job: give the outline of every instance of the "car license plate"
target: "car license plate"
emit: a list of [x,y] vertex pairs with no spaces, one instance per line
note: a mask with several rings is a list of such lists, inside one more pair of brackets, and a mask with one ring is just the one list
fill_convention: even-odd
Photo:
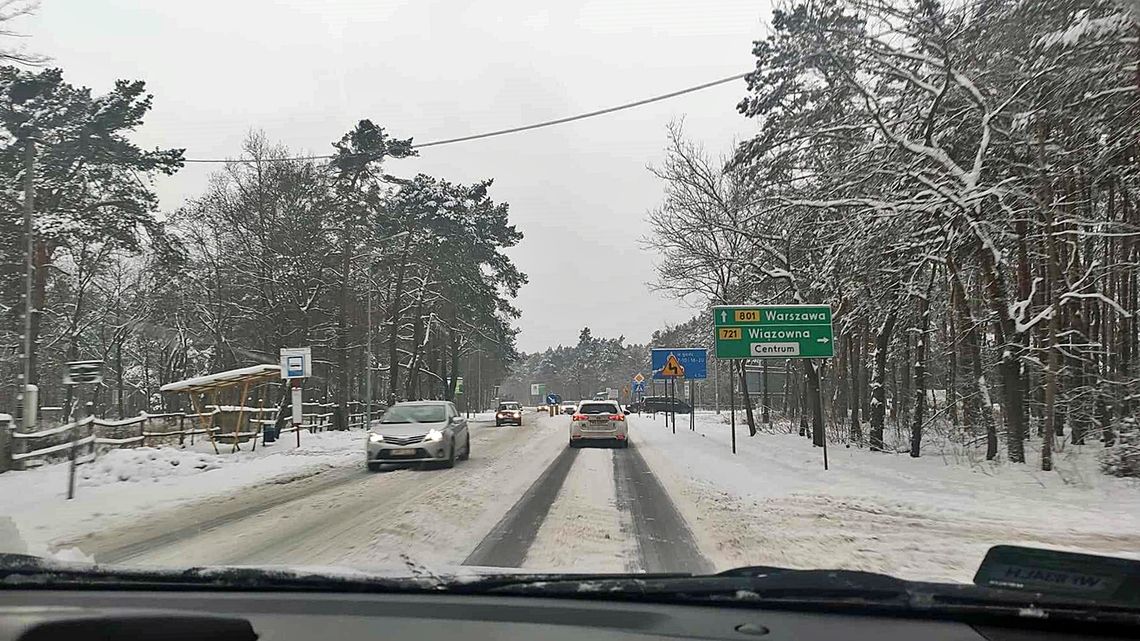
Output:
[[590,418],[589,423],[591,425],[598,425],[607,426],[609,423],[609,419],[605,417],[599,418]]
[[416,452],[415,448],[399,448],[397,449],[391,449],[389,453],[393,456],[413,456]]

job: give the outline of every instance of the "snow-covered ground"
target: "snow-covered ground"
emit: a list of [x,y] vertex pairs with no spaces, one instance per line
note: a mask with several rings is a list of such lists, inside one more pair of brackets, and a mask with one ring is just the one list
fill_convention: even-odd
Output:
[[1001,543],[1050,546],[1102,554],[1140,556],[1140,482],[1103,476],[1096,469],[1099,446],[1069,447],[1057,457],[1055,472],[1042,472],[1031,465],[979,463],[948,459],[932,451],[920,458],[833,446],[829,448],[830,470],[823,471],[821,450],[797,435],[762,433],[750,439],[745,426],[737,425],[738,454],[731,454],[728,417],[698,412],[695,432],[679,421],[676,435],[649,417],[631,417],[631,437],[692,527],[703,553],[720,568],[754,564],[811,568],[830,567],[879,571],[911,579],[969,581],[989,546]]
[[636,542],[631,537],[632,528],[628,522],[628,513],[619,511],[615,491],[612,449],[582,449],[527,554],[523,567],[537,571],[590,572],[618,572],[635,571]]
[[76,497],[66,501],[69,468],[66,462],[23,471],[11,471],[0,475],[0,552],[51,553],[55,541],[64,540],[190,502],[232,493],[244,487],[311,475],[331,468],[362,464],[364,435],[362,431],[302,433],[299,448],[293,434],[284,434],[277,442],[253,451],[245,444],[242,451],[231,453],[224,447],[221,454],[214,454],[208,440],[186,448],[143,448],[114,450],[101,454],[95,461],[78,466]]

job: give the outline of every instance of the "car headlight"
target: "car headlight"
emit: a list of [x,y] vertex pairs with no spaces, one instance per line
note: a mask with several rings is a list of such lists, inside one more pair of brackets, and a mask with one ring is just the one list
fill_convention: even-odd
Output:
[[427,442],[440,442],[443,438],[443,433],[436,429],[431,429],[427,434],[424,440]]
[[371,433],[368,439],[370,443],[384,443],[384,437],[380,434],[375,433]]

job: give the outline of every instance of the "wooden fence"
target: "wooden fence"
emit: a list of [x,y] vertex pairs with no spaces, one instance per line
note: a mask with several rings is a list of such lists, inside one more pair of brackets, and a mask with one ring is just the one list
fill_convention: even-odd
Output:
[[[142,447],[184,447],[204,438],[237,451],[242,443],[249,443],[252,450],[256,450],[258,437],[264,437],[264,429],[290,419],[277,408],[226,406],[207,406],[209,410],[200,414],[179,412],[156,414],[141,413],[136,417],[112,420],[90,416],[76,421],[31,432],[18,431],[14,420],[6,414],[0,414],[0,469],[26,469],[69,458],[73,447],[79,463],[93,460],[99,453],[112,449]],[[332,428],[335,403],[303,403],[303,422],[300,428],[314,433]],[[364,403],[354,401],[349,404],[348,429],[364,429],[365,421]],[[293,432],[297,429],[291,426],[281,428],[281,433]]]

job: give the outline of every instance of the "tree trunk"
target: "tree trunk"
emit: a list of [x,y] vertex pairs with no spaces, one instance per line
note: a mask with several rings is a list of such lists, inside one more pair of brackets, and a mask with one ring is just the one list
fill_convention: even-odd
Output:
[[927,347],[929,331],[929,316],[930,310],[929,297],[932,290],[935,276],[935,269],[931,267],[930,279],[927,287],[922,296],[918,297],[918,305],[917,314],[919,325],[915,343],[914,384],[914,409],[910,432],[910,456],[915,459],[920,456],[923,423],[925,418],[927,387],[926,377],[927,359]]
[[762,406],[761,410],[762,414],[761,421],[770,427],[771,423],[769,407],[770,401],[769,390],[768,359],[761,359],[762,375]]
[[897,312],[892,310],[887,315],[876,332],[874,353],[872,355],[872,367],[870,387],[871,402],[870,427],[870,450],[875,451],[884,451],[883,434],[886,413],[886,403],[887,399],[885,382],[887,363],[887,356],[890,340],[897,318]]
[[896,423],[896,429],[910,422],[911,398],[911,384],[913,380],[913,355],[911,349],[911,334],[909,324],[909,319],[904,319],[904,330],[901,336],[903,343],[903,359],[900,384],[901,388],[898,400],[898,419]]
[[755,419],[744,366],[742,361],[739,371],[743,398],[742,402],[746,411],[746,418],[750,436],[755,436],[757,432],[755,424]]
[[812,415],[812,430],[811,430],[813,445],[820,447],[824,445],[825,436],[821,388],[819,371],[813,361],[805,359],[804,364],[807,381],[807,399]]
[[410,232],[405,238],[390,304],[392,311],[390,315],[388,374],[388,402],[389,406],[397,402],[397,391],[399,387],[399,367],[398,334],[399,327],[402,321],[402,303],[406,273],[408,265],[408,255],[412,236]]
[[348,327],[348,316],[351,262],[354,246],[352,217],[350,213],[343,227],[341,282],[337,319],[336,344],[337,359],[336,388],[336,399],[337,411],[334,415],[334,430],[348,430],[348,372],[349,368]]
[[[955,324],[955,315],[952,311],[947,317],[943,326],[945,330],[945,343],[949,348],[948,352],[949,358],[947,380],[945,385],[948,414],[951,424],[955,426],[960,425],[958,389],[959,348]],[[970,427],[967,426],[967,433]]]
[[1021,346],[1011,343],[1006,346],[999,366],[1002,382],[1004,415],[1006,430],[1007,454],[1010,462],[1025,463],[1024,443],[1025,419],[1023,415],[1024,403],[1023,377],[1019,355]]

